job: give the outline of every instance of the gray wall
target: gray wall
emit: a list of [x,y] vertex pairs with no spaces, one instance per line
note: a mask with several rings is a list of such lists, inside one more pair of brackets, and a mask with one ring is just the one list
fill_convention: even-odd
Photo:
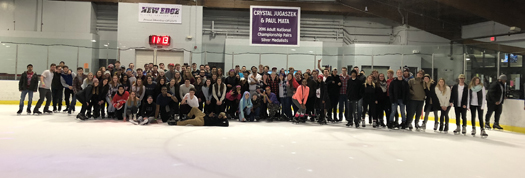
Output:
[[[118,16],[118,47],[123,49],[130,48],[138,48],[153,49],[148,42],[148,37],[151,35],[167,35],[171,36],[171,45],[167,49],[185,49],[196,53],[193,54],[193,62],[200,64],[201,62],[201,58],[202,42],[202,6],[183,6],[182,11],[182,24],[151,23],[142,23],[138,21],[138,3],[119,3]],[[135,63],[135,50],[121,50],[119,58],[122,64],[126,65],[130,63]],[[190,62],[191,56],[190,52],[184,52],[184,62]],[[186,39],[189,35],[194,37],[191,39]],[[137,64],[137,66],[141,66],[144,64]],[[195,45],[198,49],[193,49]]]
[[[90,2],[51,1],[45,0],[0,0],[0,41],[4,42],[0,49],[0,60],[5,61],[7,65],[1,65],[0,68],[4,73],[20,73],[26,69],[26,65],[30,63],[34,65],[34,69],[39,73],[46,69],[50,63],[58,63],[63,60],[71,67],[84,66],[85,63],[92,67],[96,58],[96,50],[82,47],[93,47],[92,39],[97,39],[97,35],[92,33],[92,22],[93,10]],[[16,43],[28,43],[18,45],[18,64],[15,70],[12,66],[16,65]],[[82,46],[81,48],[73,47],[64,45]],[[42,45],[52,45],[55,44],[62,44],[47,47]]]

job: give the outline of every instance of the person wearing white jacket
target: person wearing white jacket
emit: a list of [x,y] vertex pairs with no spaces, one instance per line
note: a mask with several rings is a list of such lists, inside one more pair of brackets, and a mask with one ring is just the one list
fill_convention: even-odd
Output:
[[441,78],[438,83],[438,84],[435,89],[436,94],[439,101],[441,112],[440,119],[440,123],[439,130],[440,132],[444,131],[446,133],[448,132],[449,120],[448,111],[449,113],[452,104],[449,102],[451,94],[451,90],[445,83],[445,79]]
[[480,126],[481,132],[481,136],[485,137],[488,136],[485,131],[484,128],[483,111],[485,107],[486,109],[487,104],[486,99],[486,90],[483,86],[479,77],[473,77],[470,83],[469,87],[468,100],[467,109],[471,111],[472,135],[475,136],[476,132],[476,114],[478,114],[478,118]]

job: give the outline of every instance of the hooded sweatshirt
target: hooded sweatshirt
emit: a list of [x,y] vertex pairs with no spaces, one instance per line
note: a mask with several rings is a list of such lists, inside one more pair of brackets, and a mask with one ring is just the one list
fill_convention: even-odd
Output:
[[[242,96],[242,97],[239,103],[239,119],[242,119],[244,116],[244,108],[246,108],[251,109],[253,106],[251,96],[249,91],[246,91]],[[248,99],[245,98],[246,93],[247,94],[249,95]]]
[[120,94],[118,91],[113,98],[112,102],[113,102],[114,107],[117,109],[121,109],[127,101],[127,100],[129,96],[129,92],[125,91],[124,92],[123,94]]
[[414,79],[410,79],[408,83],[409,85],[409,99],[417,101],[424,101],[425,99],[424,83],[422,79],[423,78],[412,78]]

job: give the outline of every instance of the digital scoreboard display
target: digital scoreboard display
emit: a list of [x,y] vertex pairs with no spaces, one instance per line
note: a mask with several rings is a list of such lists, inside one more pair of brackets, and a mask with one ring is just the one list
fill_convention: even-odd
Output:
[[150,36],[149,37],[149,44],[151,45],[168,46],[170,45],[171,40],[170,36],[162,36],[152,35]]

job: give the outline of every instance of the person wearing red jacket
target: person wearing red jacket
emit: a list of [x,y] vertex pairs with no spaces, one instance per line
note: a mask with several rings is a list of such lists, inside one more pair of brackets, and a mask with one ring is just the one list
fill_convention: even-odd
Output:
[[112,100],[113,105],[116,111],[117,120],[123,120],[124,118],[123,119],[124,106],[129,96],[129,92],[127,91],[125,91],[124,86],[120,85],[118,87],[118,91],[115,95]]
[[292,98],[293,103],[298,107],[298,111],[296,113],[294,118],[295,122],[299,122],[299,121],[303,122],[307,119],[304,118],[306,110],[306,103],[308,99],[309,95],[310,88],[307,85],[307,79],[302,79],[301,84],[297,89],[295,93]]
[[242,96],[241,90],[241,86],[240,85],[236,85],[234,89],[233,87],[232,90],[228,91],[226,95],[226,101],[225,99],[226,105],[227,113],[227,118],[236,118],[236,116],[235,115],[238,108],[239,102]]

